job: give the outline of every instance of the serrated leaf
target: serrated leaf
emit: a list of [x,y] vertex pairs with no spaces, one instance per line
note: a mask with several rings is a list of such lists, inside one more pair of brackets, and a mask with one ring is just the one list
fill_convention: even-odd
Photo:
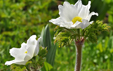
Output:
[[11,66],[11,70],[14,71],[27,71],[26,67],[22,65],[18,65],[12,64]]
[[107,33],[109,28],[110,27],[106,24],[102,24],[104,23],[101,21],[97,21],[95,22],[87,27],[88,28],[83,29],[85,30],[85,34],[84,37],[87,38],[88,36],[88,40],[91,42],[96,42],[98,37],[98,35],[99,37],[102,32]]
[[67,32],[60,32],[56,37],[54,43],[58,42],[60,46],[68,45],[70,40],[70,36],[71,34]]

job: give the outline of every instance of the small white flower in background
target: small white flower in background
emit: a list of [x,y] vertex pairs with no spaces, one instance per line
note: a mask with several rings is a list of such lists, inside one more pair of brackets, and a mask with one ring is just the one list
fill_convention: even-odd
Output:
[[25,65],[27,61],[28,61],[34,57],[32,56],[36,56],[38,54],[39,50],[39,47],[40,37],[37,42],[36,37],[36,35],[32,35],[27,41],[27,43],[23,43],[21,44],[21,48],[14,48],[10,49],[10,50],[11,57],[12,55],[15,59],[11,61],[6,61],[5,65],[10,65],[14,63],[14,64]]
[[53,37],[54,41],[56,38],[57,37]]
[[64,6],[60,5],[58,6],[59,10],[59,15],[61,16],[56,19],[52,19],[48,21],[51,22],[53,22],[51,23],[61,26],[59,27],[64,27],[69,29],[74,28],[80,28],[84,29],[85,28],[91,24],[93,23],[93,21],[89,22],[92,15],[97,15],[98,17],[98,13],[92,12],[90,14],[89,8],[90,10],[90,7],[91,1],[88,2],[88,5],[83,5],[81,1],[82,0],[78,0],[77,3],[74,4],[76,5],[70,4],[69,3],[65,1],[63,5]]

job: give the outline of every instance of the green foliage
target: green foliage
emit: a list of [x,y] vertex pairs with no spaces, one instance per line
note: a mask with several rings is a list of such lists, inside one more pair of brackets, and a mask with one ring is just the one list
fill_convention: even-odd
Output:
[[52,45],[50,50],[48,50],[48,53],[46,57],[46,61],[53,66],[54,64],[56,54],[56,50],[57,46],[53,44]]
[[[45,61],[46,61],[47,49],[42,47],[42,49],[41,47],[39,52],[37,57],[36,55],[37,58],[35,58],[34,63],[35,67],[37,64],[37,66],[42,67],[43,67]],[[36,68],[37,68],[38,67],[36,67]]]
[[46,57],[47,52],[47,48],[45,48],[41,47],[39,52],[38,55],[38,56],[42,58],[45,57]]
[[62,32],[58,33],[58,34],[55,38],[55,39],[54,43],[58,42],[60,48],[61,47],[65,45],[69,45],[69,43],[71,43],[70,35],[72,35],[70,33],[66,32]]
[[[112,66],[113,68],[113,57],[112,59],[113,55],[113,36],[109,36],[111,37],[107,37],[104,39],[99,39],[97,43],[89,43],[91,42],[87,43],[87,41],[84,45],[82,52],[82,67],[81,71],[101,71],[99,70],[104,71],[111,71],[113,70]],[[75,58],[76,60],[75,55],[76,55],[75,50],[74,42],[73,41],[71,47],[66,46],[68,47],[59,48],[57,49],[56,54],[57,58],[56,56],[54,70],[51,71],[72,71],[75,69],[73,68],[75,65]]]
[[[106,37],[106,38],[102,40],[103,39],[99,39],[98,43],[96,44],[89,44],[91,45],[87,44],[86,47],[88,48],[84,48],[88,51],[90,52],[88,52],[84,51],[83,54],[88,54],[90,55],[86,57],[88,57],[88,60],[85,62],[88,62],[90,60],[93,62],[88,65],[90,65],[90,64],[94,67],[93,68],[92,68],[88,66],[88,68],[89,68],[93,71],[101,70],[105,70],[105,71],[109,70],[112,71],[113,70],[112,66],[113,66],[112,62],[113,58],[112,59],[113,53],[113,52],[111,52],[113,48],[113,47],[109,44],[113,42],[111,39],[113,39],[112,36],[110,38]],[[86,67],[86,65],[83,66]],[[94,70],[92,69],[94,68]]]
[[[55,39],[54,43],[58,42],[59,44],[59,46],[63,47],[62,46],[71,44],[71,43],[73,40],[74,38],[76,40],[82,38],[83,36],[85,40],[88,41],[92,42],[96,42],[101,33],[104,33],[102,32],[107,33],[108,33],[109,26],[107,24],[103,24],[102,21],[97,21],[95,22],[84,29],[82,30],[83,29],[79,29],[75,30],[77,29],[72,29],[60,28],[56,27],[55,29],[56,31],[55,35]],[[60,30],[56,30],[56,28],[58,29]]]
[[86,39],[87,40],[91,42],[96,42],[97,41],[97,37],[103,33],[101,32],[108,33],[109,26],[107,24],[103,24],[102,21],[97,21],[95,22],[94,23],[90,25],[86,28],[83,30],[83,35]]
[[[56,52],[56,45],[52,45],[51,42],[51,38],[50,34],[49,25],[48,25],[44,28],[43,29],[41,35],[41,43],[43,47],[47,48],[48,52],[46,56],[46,61],[53,66]],[[46,67],[45,68],[46,70]]]
[[44,64],[46,71],[49,71],[53,68],[49,63],[45,62],[44,63]]
[[21,65],[23,66],[13,64],[12,66],[11,64],[11,70],[14,71],[27,71],[25,66]]
[[49,29],[49,25],[46,25],[45,29],[44,27],[41,34],[41,38],[42,36],[40,43],[41,41],[41,45],[44,47],[47,47],[48,50],[51,49],[51,38]]
[[[59,47],[68,46],[70,46],[71,42],[72,44],[73,38],[74,40],[77,36],[78,38],[78,31],[77,33],[76,29],[69,29],[62,27],[64,28],[56,26],[57,27],[53,30],[57,33],[54,34],[54,40],[55,38],[54,43],[58,43],[59,45]],[[68,42],[67,43],[67,41],[68,41]]]

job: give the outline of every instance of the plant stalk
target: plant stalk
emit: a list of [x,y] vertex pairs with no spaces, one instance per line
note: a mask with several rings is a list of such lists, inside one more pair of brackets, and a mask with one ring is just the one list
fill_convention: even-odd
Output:
[[75,42],[76,52],[76,56],[75,69],[74,71],[81,71],[81,66],[82,54],[82,46],[84,42],[83,40],[78,41],[80,40],[76,41]]

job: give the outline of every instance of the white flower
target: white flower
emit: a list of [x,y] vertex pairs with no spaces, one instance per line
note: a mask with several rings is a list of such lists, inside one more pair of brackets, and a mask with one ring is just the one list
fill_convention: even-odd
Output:
[[36,56],[38,54],[39,50],[39,43],[41,39],[41,38],[42,37],[38,38],[37,44],[35,50],[34,56]]
[[69,3],[65,1],[63,5],[64,6],[60,5],[58,6],[59,10],[59,15],[61,16],[56,19],[52,19],[48,22],[53,22],[51,23],[61,26],[59,27],[64,27],[69,29],[74,28],[80,28],[84,29],[85,28],[89,25],[93,23],[94,22],[89,22],[92,15],[97,15],[98,17],[98,13],[92,12],[90,14],[89,8],[90,10],[90,7],[91,1],[88,2],[88,5],[83,5],[81,1],[82,0],[78,0],[76,4],[75,5],[69,4]]
[[37,42],[36,37],[36,35],[32,35],[27,41],[27,43],[24,43],[24,41],[21,45],[21,48],[14,48],[10,49],[10,50],[11,57],[12,55],[15,59],[11,61],[6,61],[5,65],[10,65],[14,63],[14,64],[25,65],[27,61],[30,61],[28,60],[32,59],[32,57],[37,55],[39,51],[39,45],[40,37]]

